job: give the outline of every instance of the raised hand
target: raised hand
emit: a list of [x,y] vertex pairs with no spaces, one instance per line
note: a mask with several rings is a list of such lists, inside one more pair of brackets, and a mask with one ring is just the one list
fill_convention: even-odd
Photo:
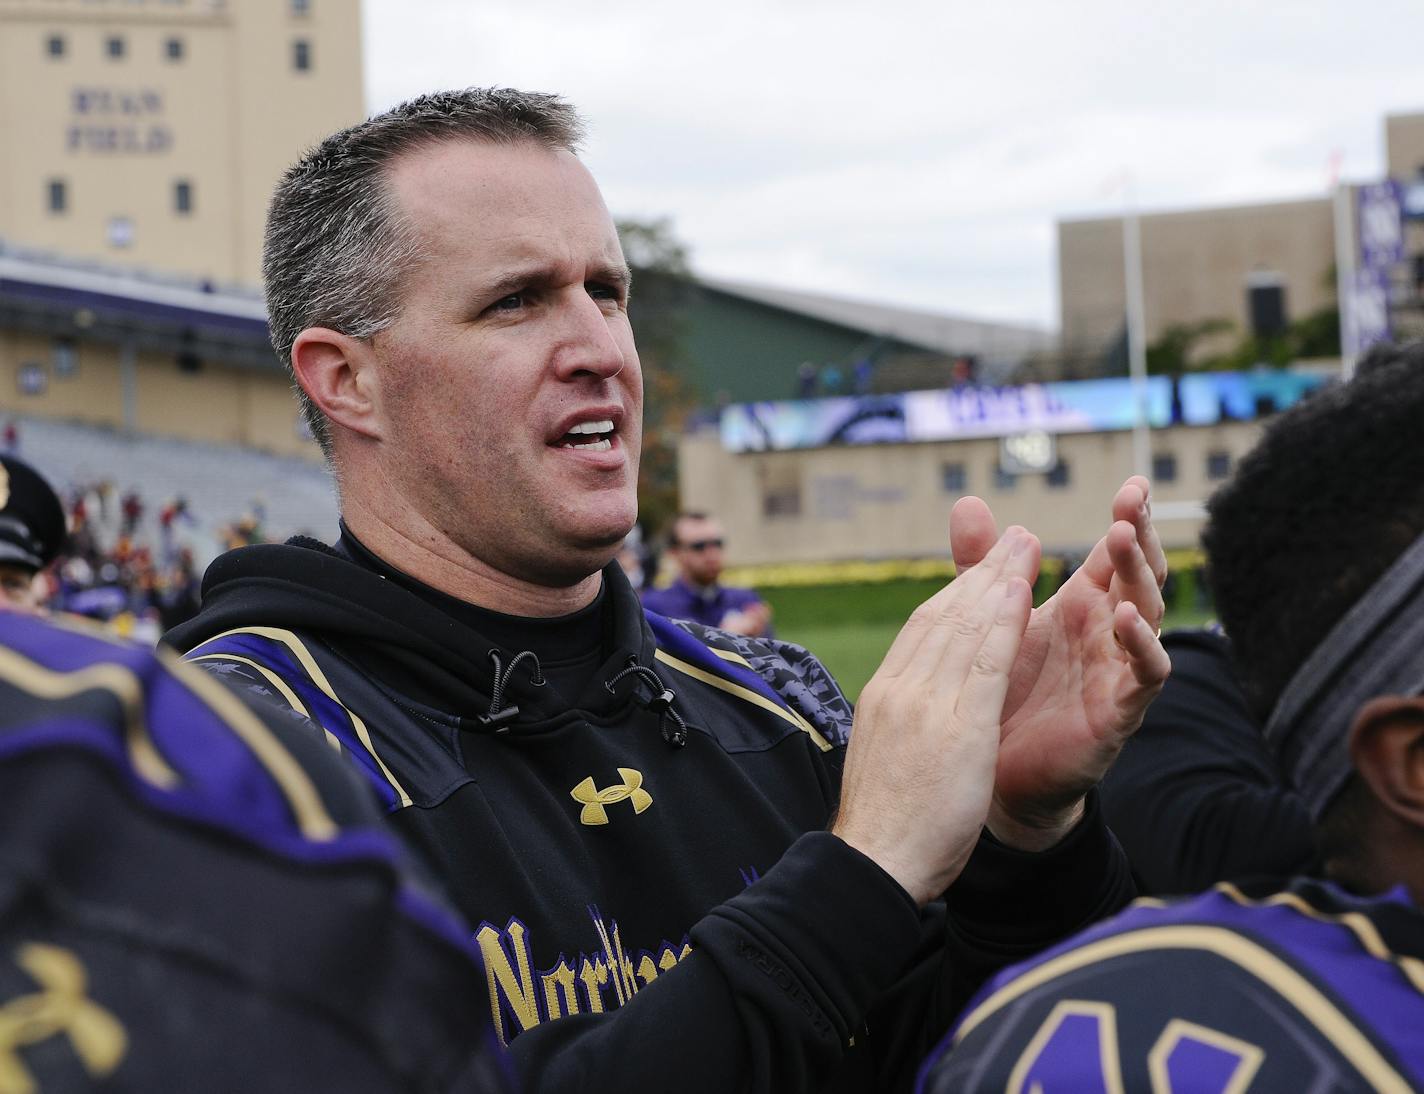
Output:
[[834,833],[881,865],[921,904],[940,894],[959,874],[977,841],[991,803],[1004,702],[1032,604],[1030,581],[1037,570],[1039,547],[1036,539],[1020,528],[1011,528],[985,552],[978,564],[919,607],[903,628],[857,704]]
[[[1033,612],[1013,668],[1006,701],[989,828],[1001,839],[1025,849],[1041,849],[1062,838],[1081,814],[1083,796],[1103,776],[1168,676],[1171,664],[1157,637],[1164,609],[1160,588],[1167,575],[1166,559],[1150,516],[1150,488],[1146,479],[1134,475],[1120,489],[1112,501],[1113,523],[1083,564],[1051,599]],[[966,498],[957,503],[951,518],[951,547],[962,579],[990,556],[995,534],[992,514],[979,498]]]

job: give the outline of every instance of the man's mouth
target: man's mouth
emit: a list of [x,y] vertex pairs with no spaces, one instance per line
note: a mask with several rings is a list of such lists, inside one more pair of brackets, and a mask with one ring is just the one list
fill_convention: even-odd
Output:
[[611,419],[578,423],[556,442],[556,446],[596,452],[611,450],[615,427]]

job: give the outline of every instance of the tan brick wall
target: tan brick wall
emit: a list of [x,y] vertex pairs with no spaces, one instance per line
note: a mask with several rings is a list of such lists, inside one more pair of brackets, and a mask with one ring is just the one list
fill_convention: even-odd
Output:
[[[842,447],[769,453],[732,454],[724,451],[714,431],[685,438],[679,450],[682,507],[715,512],[727,525],[729,566],[864,559],[947,557],[949,512],[960,494],[944,491],[943,466],[951,462],[965,465],[967,493],[985,498],[1001,525],[1022,524],[1037,534],[1049,551],[1086,549],[1107,529],[1110,498],[1132,470],[1132,434],[1123,432],[1058,436],[1058,452],[1071,469],[1069,485],[1054,489],[1042,475],[1021,476],[1012,490],[1001,491],[994,482],[1000,442],[988,439],[926,444]],[[1203,501],[1217,484],[1206,477],[1207,454],[1220,450],[1231,454],[1232,465],[1259,437],[1259,423],[1232,423],[1216,426],[1153,431],[1153,453],[1177,456],[1178,480],[1154,486],[1157,503]],[[766,489],[799,486],[802,510],[795,516],[766,516],[762,508]],[[1194,547],[1199,527],[1198,520],[1170,519],[1158,524],[1168,547]]]
[[[1145,321],[1149,344],[1171,325],[1225,318],[1237,333],[1223,341],[1232,342],[1250,330],[1247,283],[1252,272],[1271,272],[1283,277],[1288,320],[1295,320],[1333,303],[1334,227],[1332,201],[1322,198],[1290,202],[1145,215],[1140,220]],[[1121,219],[1065,221],[1058,223],[1060,307],[1064,352],[1070,356],[1101,352],[1122,329],[1126,316]]]

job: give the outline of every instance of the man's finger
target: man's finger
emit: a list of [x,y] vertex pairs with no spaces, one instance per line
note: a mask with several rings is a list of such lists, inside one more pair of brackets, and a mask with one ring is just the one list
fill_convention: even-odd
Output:
[[1159,588],[1164,584],[1168,573],[1167,559],[1151,515],[1150,483],[1143,476],[1137,475],[1129,478],[1114,498],[1112,509],[1113,519],[1127,521],[1135,525],[1138,541]]
[[1137,685],[1143,688],[1155,689],[1161,686],[1170,674],[1171,667],[1170,658],[1161,643],[1159,634],[1146,621],[1131,602],[1125,601],[1118,605],[1114,613],[1113,635],[1125,655]]
[[1032,608],[1032,587],[1023,577],[1014,576],[1003,584],[994,619],[982,643],[971,659],[962,681],[958,686],[955,712],[962,724],[999,724],[1008,690],[1012,666],[1017,656]]
[[950,543],[952,556],[957,572],[962,575],[965,571],[981,562],[1000,538],[992,512],[983,500],[973,495],[959,498],[952,509],[950,519]]
[[1135,527],[1126,521],[1118,521],[1110,529],[1105,539],[1107,550],[1113,569],[1113,589],[1118,600],[1132,603],[1155,630],[1160,625],[1165,613],[1165,605],[1159,584],[1143,553]]
[[986,555],[983,564],[959,576],[918,607],[897,635],[876,674],[900,675],[916,662],[922,644],[945,625],[947,611],[951,605],[960,604],[966,612],[982,597],[993,582],[1018,537],[1029,535],[1021,529],[1011,528]]
[[975,596],[949,600],[922,642],[917,654],[916,670],[928,674],[929,687],[963,678],[998,619],[989,604],[1004,594],[1001,586],[1016,580],[1031,583],[1037,572],[1041,548],[1038,538],[1020,527],[1014,526],[1007,530],[985,560],[953,583],[965,582],[966,589],[977,582],[981,589]]

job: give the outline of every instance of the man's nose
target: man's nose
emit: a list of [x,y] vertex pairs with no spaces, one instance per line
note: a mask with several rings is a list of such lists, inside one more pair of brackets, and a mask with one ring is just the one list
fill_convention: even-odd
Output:
[[624,351],[610,324],[610,314],[580,286],[571,293],[562,312],[562,327],[555,355],[555,368],[560,379],[572,379],[580,375],[590,375],[602,378],[612,378],[626,366]]

